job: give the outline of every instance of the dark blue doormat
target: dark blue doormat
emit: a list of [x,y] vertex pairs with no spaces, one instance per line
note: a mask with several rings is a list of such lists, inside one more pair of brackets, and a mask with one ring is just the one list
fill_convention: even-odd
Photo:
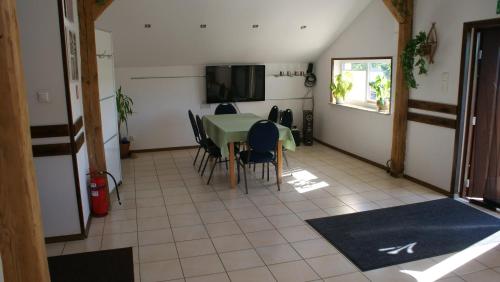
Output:
[[309,224],[363,271],[389,266],[459,251],[464,249],[500,230],[500,220],[494,217],[452,199],[441,199],[427,202],[330,217],[307,220]]
[[134,274],[133,253],[132,248],[125,248],[75,254],[59,256],[49,257],[48,260],[51,282],[134,282]]

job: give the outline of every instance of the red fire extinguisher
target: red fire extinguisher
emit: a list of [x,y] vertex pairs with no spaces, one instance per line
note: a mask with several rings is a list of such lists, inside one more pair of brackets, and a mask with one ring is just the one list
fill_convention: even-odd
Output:
[[90,179],[91,210],[93,215],[98,217],[103,216],[107,216],[109,207],[108,198],[108,193],[106,187],[106,176],[102,174],[93,174],[92,172]]

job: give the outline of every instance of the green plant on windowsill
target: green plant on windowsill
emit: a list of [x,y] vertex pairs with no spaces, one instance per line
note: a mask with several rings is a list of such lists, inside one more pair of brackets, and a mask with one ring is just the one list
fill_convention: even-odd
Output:
[[402,53],[401,57],[403,72],[406,84],[408,88],[412,88],[416,89],[418,86],[415,79],[414,72],[414,68],[418,69],[418,75],[427,74],[427,62],[425,57],[429,52],[430,45],[427,42],[427,34],[422,31],[417,34],[415,38],[410,39]]
[[[129,155],[130,144],[130,140],[128,136],[128,120],[129,116],[133,114],[133,100],[128,96],[123,93],[121,85],[116,92],[116,101],[118,117],[118,126],[120,142],[120,154],[122,158],[128,157]],[[122,135],[122,125],[125,125],[126,135]]]
[[378,111],[380,112],[389,110],[389,102],[391,87],[391,81],[384,76],[378,75],[374,81],[369,83],[369,84],[371,88],[376,94],[376,100]]
[[352,82],[350,80],[350,75],[346,73],[345,78],[344,78],[342,74],[337,74],[339,75],[335,76],[335,81],[331,81],[330,88],[332,97],[332,101],[333,103],[333,98],[335,99],[335,103],[337,104],[341,104],[344,102],[346,94],[351,91],[353,86]]

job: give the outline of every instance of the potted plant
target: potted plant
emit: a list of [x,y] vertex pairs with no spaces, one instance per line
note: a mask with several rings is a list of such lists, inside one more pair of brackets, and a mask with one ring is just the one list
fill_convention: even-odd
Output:
[[389,102],[391,85],[391,81],[384,76],[378,75],[374,81],[369,83],[369,84],[371,88],[376,94],[376,102],[379,113],[380,112],[389,110]]
[[331,82],[330,87],[332,98],[336,98],[335,99],[336,104],[341,104],[344,102],[346,94],[352,89],[353,85],[348,79],[348,75],[346,75],[346,79],[344,79],[342,74],[338,74],[335,78],[335,79],[336,80]]
[[[121,158],[125,158],[129,156],[130,152],[130,140],[128,136],[128,123],[127,121],[129,116],[133,114],[132,105],[133,107],[133,100],[122,92],[122,87],[120,86],[116,93],[116,101],[118,116],[118,124],[120,143],[120,154]],[[123,125],[125,125],[126,135],[123,135],[121,130]]]
[[428,38],[426,32],[420,31],[416,37],[411,39],[404,48],[401,58],[404,76],[407,87],[416,89],[419,86],[416,82],[414,75],[414,67],[418,68],[418,75],[427,74],[427,63],[425,58],[431,51],[431,43],[428,42]]

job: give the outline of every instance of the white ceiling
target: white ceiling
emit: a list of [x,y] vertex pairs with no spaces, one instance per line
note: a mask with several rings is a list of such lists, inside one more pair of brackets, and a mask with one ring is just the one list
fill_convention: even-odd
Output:
[[[115,60],[117,67],[187,65],[230,63],[297,62],[314,61],[372,0],[139,0],[116,0],[97,21],[96,27],[113,32]],[[144,24],[152,24],[151,29],[145,29]],[[201,29],[199,24],[207,24],[207,29]],[[259,24],[259,29],[253,29],[252,24]],[[307,25],[306,29],[299,29],[303,25]]]

